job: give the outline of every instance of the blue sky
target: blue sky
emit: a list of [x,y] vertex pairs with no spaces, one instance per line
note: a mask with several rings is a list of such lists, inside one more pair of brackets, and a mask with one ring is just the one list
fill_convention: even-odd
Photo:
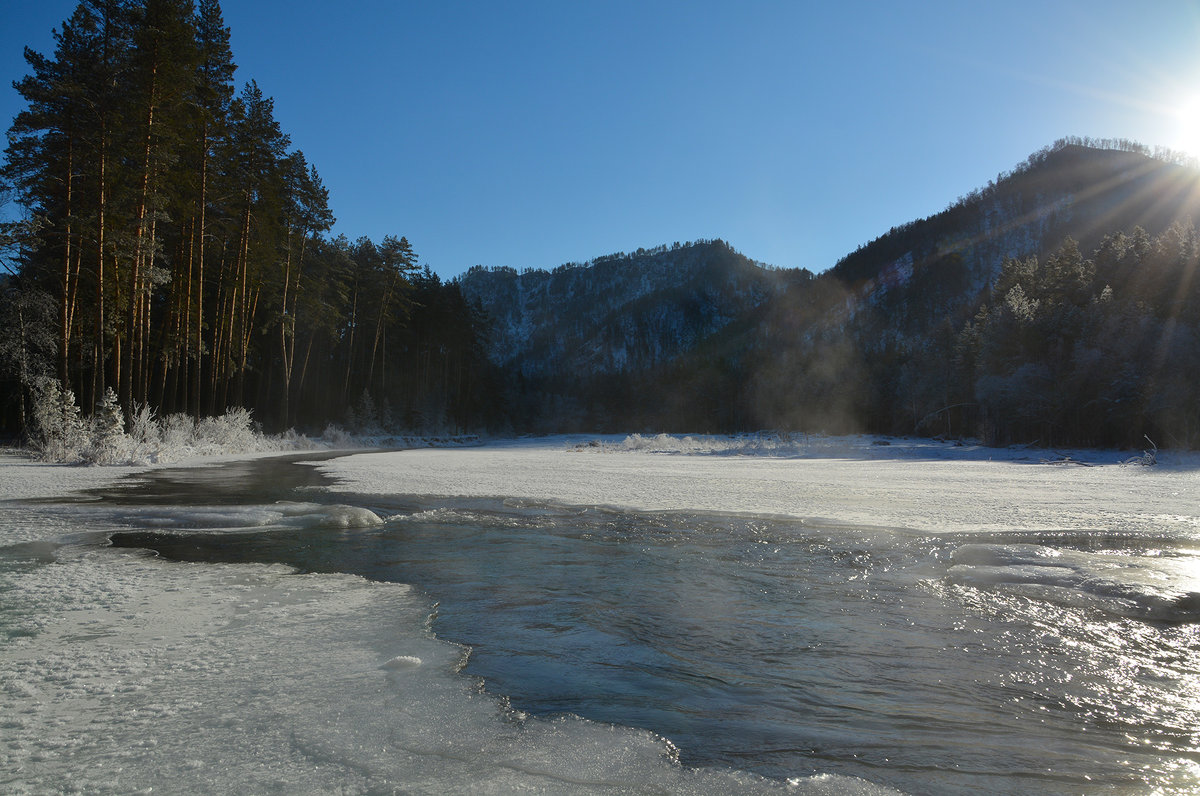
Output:
[[[276,101],[276,117],[329,186],[337,232],[352,238],[406,235],[424,262],[449,278],[473,265],[551,268],[562,263],[677,241],[720,237],[755,260],[818,271],[891,227],[935,212],[1062,136],[1116,137],[1200,152],[1200,2],[754,2],[453,2],[224,0],[240,83],[252,78]],[[74,0],[0,0],[0,114],[6,127],[21,104],[9,83],[26,73],[21,47],[52,51],[50,32],[75,8]]]

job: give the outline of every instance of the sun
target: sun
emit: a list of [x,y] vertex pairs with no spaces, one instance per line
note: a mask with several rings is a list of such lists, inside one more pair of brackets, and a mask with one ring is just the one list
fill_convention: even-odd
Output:
[[1192,154],[1200,156],[1200,94],[1194,94],[1180,100],[1175,106],[1171,114],[1174,129],[1170,136],[1171,148]]

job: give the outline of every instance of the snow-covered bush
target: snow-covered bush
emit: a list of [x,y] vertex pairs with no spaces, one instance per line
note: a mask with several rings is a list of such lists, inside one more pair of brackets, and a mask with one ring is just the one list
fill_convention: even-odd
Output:
[[169,415],[161,421],[163,446],[168,450],[179,450],[194,444],[196,424],[193,418],[186,414],[178,413]]
[[223,416],[202,419],[196,424],[195,436],[198,443],[210,445],[231,451],[257,450],[262,437],[255,433],[251,416],[251,410],[239,407],[229,407]]
[[330,423],[326,427],[321,436],[328,444],[335,448],[344,448],[355,447],[357,443],[351,434],[336,424]]
[[[109,388],[90,419],[82,420],[74,395],[52,380],[46,380],[34,394],[32,446],[41,458],[58,463],[83,462],[107,465],[172,461],[191,456],[291,450],[311,450],[318,444],[292,429],[280,436],[266,437],[252,420],[251,410],[231,407],[220,417],[204,418],[197,422],[188,414],[173,414],[161,419],[148,405],[136,405],[126,432],[126,419],[115,393]],[[332,439],[342,436],[341,444],[348,448],[354,444],[351,437],[332,425],[325,434]]]
[[81,452],[85,439],[85,430],[73,391],[63,389],[58,381],[46,378],[34,392],[33,414],[34,428],[33,443],[42,458],[51,461],[75,461],[81,458]]
[[155,446],[162,441],[163,433],[154,411],[146,404],[139,404],[135,402],[130,424],[129,434],[134,444],[142,446]]
[[84,456],[85,460],[97,464],[116,464],[128,462],[131,452],[131,440],[125,433],[125,423],[123,413],[116,395],[110,386],[91,419],[90,427],[90,444]]
[[280,436],[279,441],[282,448],[289,450],[294,450],[301,451],[312,450],[318,447],[317,443],[305,435],[298,432],[293,428],[290,428]]

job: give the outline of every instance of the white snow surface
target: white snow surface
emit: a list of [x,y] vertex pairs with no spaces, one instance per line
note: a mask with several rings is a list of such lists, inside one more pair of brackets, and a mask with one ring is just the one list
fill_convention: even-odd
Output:
[[[111,484],[130,474],[144,471],[149,467],[177,467],[200,466],[218,467],[227,462],[263,458],[282,455],[279,450],[221,455],[180,457],[153,464],[149,463],[109,466],[51,463],[43,462],[21,450],[0,450],[0,501],[15,500],[38,500],[58,497]],[[53,526],[48,526],[41,512],[17,505],[0,508],[7,516],[0,520],[0,546],[35,541],[44,541],[54,537]],[[283,454],[292,454],[295,450],[285,450]],[[20,521],[16,518],[19,513],[25,518]]]
[[555,437],[499,442],[471,449],[430,449],[367,453],[323,462],[320,467],[338,479],[334,492],[514,498],[640,510],[693,511],[796,517],[836,524],[911,529],[921,531],[985,531],[1098,530],[1200,533],[1200,455],[1160,453],[1154,467],[1123,463],[1138,452],[1000,449],[929,440],[858,437],[692,436]]

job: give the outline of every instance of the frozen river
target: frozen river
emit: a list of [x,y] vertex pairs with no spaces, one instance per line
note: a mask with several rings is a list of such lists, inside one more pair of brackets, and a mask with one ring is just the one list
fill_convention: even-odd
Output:
[[[1188,506],[1195,474],[1188,468],[1135,483],[1129,499],[1114,493],[1115,483],[1143,477],[1142,468],[1103,467],[1082,476],[1054,468],[985,463],[1005,478],[1067,479],[1074,497],[1043,501],[1046,526],[997,530],[980,521],[949,527],[968,506],[956,506],[953,494],[930,495],[927,514],[943,524],[844,522],[797,516],[773,492],[800,462],[546,450],[535,454],[514,450],[377,454],[308,465],[270,459],[207,468],[150,471],[77,502],[13,503],[2,523],[42,523],[47,529],[3,550],[1,698],[0,784],[6,789],[215,790],[479,791],[730,792],[746,791],[963,793],[1190,792],[1200,783],[1200,545]],[[916,482],[972,463],[893,460],[847,460],[842,466],[900,466]],[[385,478],[435,478],[457,455],[474,479],[445,480],[441,496]],[[1112,496],[1088,528],[1073,526],[1065,511],[1093,488]],[[885,478],[854,497],[867,508],[887,488],[889,511],[917,511]],[[628,472],[629,486],[600,501],[572,494]],[[812,503],[844,494],[812,475]],[[1119,501],[1158,500],[1156,523]],[[638,490],[658,478],[657,505],[639,505]],[[720,477],[732,514],[710,507]],[[1004,481],[975,503],[1000,502]],[[680,477],[699,485],[697,495],[681,494]],[[544,498],[524,494],[553,478]],[[792,492],[807,483],[800,466]]]

